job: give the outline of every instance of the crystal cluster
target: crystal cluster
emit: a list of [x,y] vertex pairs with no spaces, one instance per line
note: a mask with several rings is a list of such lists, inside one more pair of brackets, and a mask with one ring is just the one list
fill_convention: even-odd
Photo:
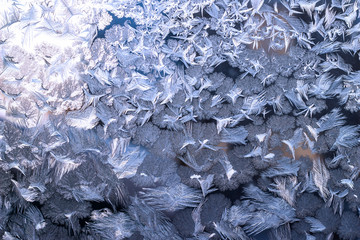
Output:
[[158,239],[162,240],[251,239],[360,239],[360,234],[360,143],[360,23],[359,0],[281,0],[277,1],[249,0],[40,0],[32,1],[0,0],[0,235],[4,239]]

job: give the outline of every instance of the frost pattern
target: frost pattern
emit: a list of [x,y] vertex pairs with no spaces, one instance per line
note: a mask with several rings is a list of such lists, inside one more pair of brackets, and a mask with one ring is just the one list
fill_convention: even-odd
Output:
[[[359,239],[360,181],[359,139],[360,81],[360,41],[359,0],[325,1],[284,0],[278,1],[248,0],[103,0],[41,0],[29,1],[1,0],[0,7],[0,236],[5,239],[250,239],[261,233],[272,239],[332,239],[335,235],[345,239]],[[329,215],[337,224],[328,222]],[[216,205],[214,199],[221,199]]]

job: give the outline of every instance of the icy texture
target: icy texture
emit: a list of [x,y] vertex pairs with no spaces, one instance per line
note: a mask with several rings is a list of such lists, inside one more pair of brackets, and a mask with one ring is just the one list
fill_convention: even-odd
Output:
[[92,0],[38,0],[30,1],[0,0],[0,236],[4,239],[228,239],[258,239],[265,235],[267,239],[356,239],[360,237],[359,221],[360,205],[360,120],[360,41],[359,0],[286,0],[274,1],[252,0]]

